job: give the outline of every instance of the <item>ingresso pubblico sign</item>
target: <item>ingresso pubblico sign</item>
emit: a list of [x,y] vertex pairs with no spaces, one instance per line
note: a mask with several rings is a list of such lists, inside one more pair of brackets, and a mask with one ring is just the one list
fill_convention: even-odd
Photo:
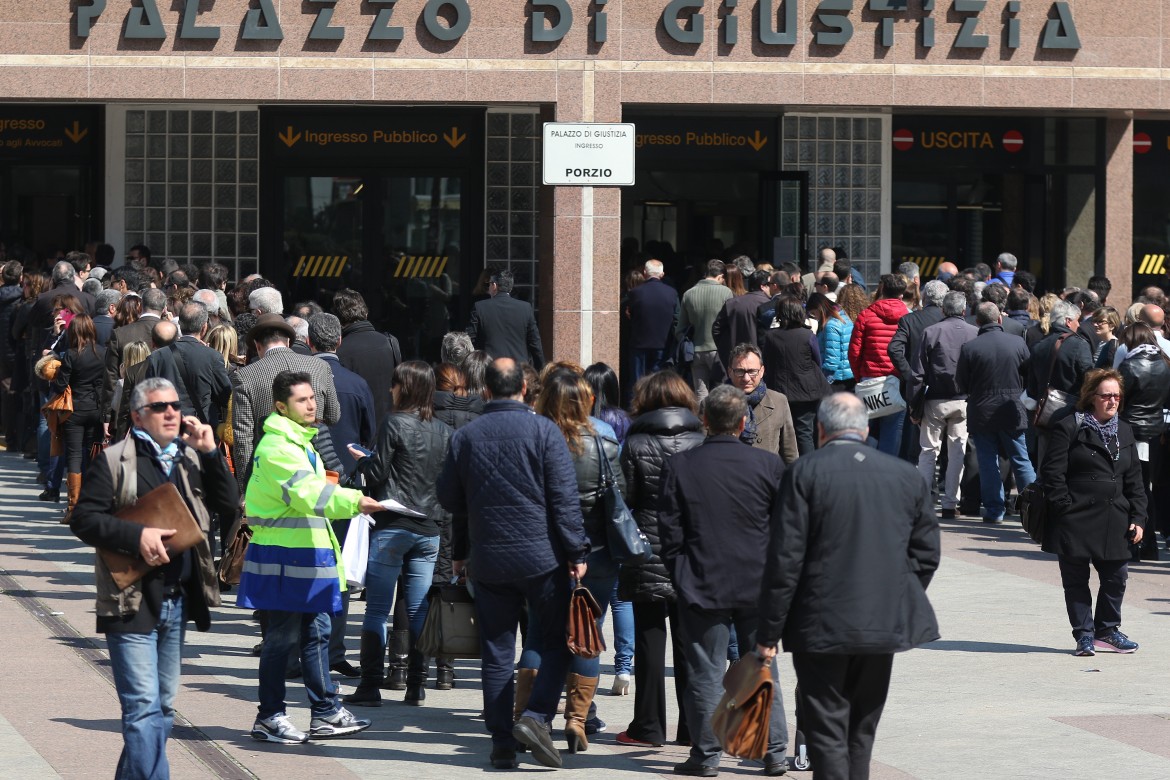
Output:
[[[753,26],[752,35],[758,44],[788,47],[796,45],[802,6],[811,11],[815,24],[814,43],[837,48],[848,43],[856,32],[850,13],[860,9],[862,19],[876,18],[876,44],[882,48],[892,48],[897,15],[908,10],[908,0],[802,0],[759,0],[758,13],[739,16],[738,0],[656,0],[665,4],[659,22],[669,37],[682,44],[703,44],[707,33],[703,14],[712,12],[724,20],[717,35],[724,46],[738,44],[740,25]],[[1009,0],[1002,15],[985,13],[988,0],[922,0],[922,9],[928,14],[919,20],[918,35],[921,49],[928,50],[935,45],[936,31],[939,26],[958,27],[952,48],[972,50],[988,49],[994,37],[1001,37],[1006,49],[1019,49],[1025,35],[1037,35],[1040,50],[1078,50],[1081,46],[1070,4],[1065,0],[1050,2],[1048,17],[1041,29],[1025,30],[1018,17],[1023,0]],[[460,40],[473,22],[471,0],[427,0],[417,21],[395,13],[398,0],[366,0],[363,4],[373,18],[369,27],[357,32],[369,40],[402,41],[406,29],[419,20],[433,38],[449,42]],[[553,43],[563,40],[576,23],[568,0],[530,0],[526,33],[533,43]],[[122,21],[125,39],[167,39],[167,29],[157,0],[140,0],[140,5],[130,7]],[[284,33],[272,0],[256,0],[257,7],[243,10],[241,40],[284,40]],[[199,24],[201,0],[177,0],[166,5],[172,9],[181,6],[176,35],[180,40],[218,40],[222,29]],[[316,15],[306,40],[342,40],[348,28],[333,24],[333,13],[339,0],[305,0],[304,6]],[[84,40],[106,10],[107,0],[78,0],[74,20],[74,34]],[[591,42],[605,44],[608,30],[607,0],[594,0],[586,23]],[[515,3],[519,19],[526,4]]]

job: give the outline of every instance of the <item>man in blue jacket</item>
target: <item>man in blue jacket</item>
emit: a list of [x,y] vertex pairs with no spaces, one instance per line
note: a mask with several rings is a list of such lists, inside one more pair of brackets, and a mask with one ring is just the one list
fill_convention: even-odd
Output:
[[[454,433],[437,488],[441,505],[453,514],[453,570],[458,575],[466,571],[472,581],[481,642],[485,723],[493,739],[491,764],[500,770],[516,767],[515,739],[527,745],[542,765],[560,768],[561,756],[551,741],[550,728],[566,675],[569,659],[565,636],[570,593],[569,578],[584,578],[589,544],[585,534],[573,462],[562,432],[550,419],[535,414],[523,401],[526,386],[522,370],[512,358],[498,358],[487,367],[484,380],[491,399],[480,417]],[[513,723],[515,643],[519,617],[527,602],[531,626],[539,626],[541,635],[528,640],[541,650],[540,671],[523,714]]]

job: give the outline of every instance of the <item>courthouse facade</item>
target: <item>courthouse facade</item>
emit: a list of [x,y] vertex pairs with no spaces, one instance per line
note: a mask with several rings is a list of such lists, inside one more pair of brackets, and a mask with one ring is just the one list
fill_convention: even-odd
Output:
[[[408,353],[430,356],[443,331],[463,323],[485,266],[511,265],[520,294],[536,302],[553,355],[586,361],[616,360],[622,275],[644,251],[662,256],[680,283],[696,263],[738,249],[763,260],[807,263],[820,246],[840,247],[868,277],[912,259],[928,274],[945,259],[964,267],[1011,250],[1050,289],[1084,282],[1093,272],[1109,275],[1119,298],[1165,278],[1170,247],[1170,63],[1163,62],[1170,10],[1162,0],[418,0],[83,0],[72,3],[0,0],[0,239],[46,253],[100,238],[123,252],[138,242],[181,262],[215,258],[241,275],[259,271],[300,299],[349,285],[365,292],[378,323],[399,335]],[[634,123],[636,183],[625,187],[543,186],[540,131],[547,121]]]

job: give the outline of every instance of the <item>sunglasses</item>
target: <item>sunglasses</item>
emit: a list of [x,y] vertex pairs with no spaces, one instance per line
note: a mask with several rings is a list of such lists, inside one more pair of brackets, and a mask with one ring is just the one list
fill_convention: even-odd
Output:
[[175,411],[181,411],[181,403],[178,401],[165,402],[167,401],[158,401],[139,407],[138,411],[149,410],[155,413],[164,413],[168,407]]

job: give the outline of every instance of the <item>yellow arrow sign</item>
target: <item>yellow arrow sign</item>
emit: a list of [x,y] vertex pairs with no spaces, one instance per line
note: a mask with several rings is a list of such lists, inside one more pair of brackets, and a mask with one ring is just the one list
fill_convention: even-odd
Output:
[[302,137],[300,132],[294,132],[294,128],[290,125],[289,125],[286,132],[282,132],[278,133],[278,137],[286,146],[290,148],[296,144]]
[[467,138],[467,133],[460,133],[458,127],[452,127],[450,133],[444,133],[443,136],[444,140],[454,149],[458,148]]
[[768,136],[762,136],[758,128],[755,132],[754,136],[747,139],[748,143],[755,151],[759,152],[768,142]]
[[65,128],[65,134],[71,139],[73,143],[77,144],[88,135],[89,129],[81,127],[79,121],[74,121],[72,128]]

